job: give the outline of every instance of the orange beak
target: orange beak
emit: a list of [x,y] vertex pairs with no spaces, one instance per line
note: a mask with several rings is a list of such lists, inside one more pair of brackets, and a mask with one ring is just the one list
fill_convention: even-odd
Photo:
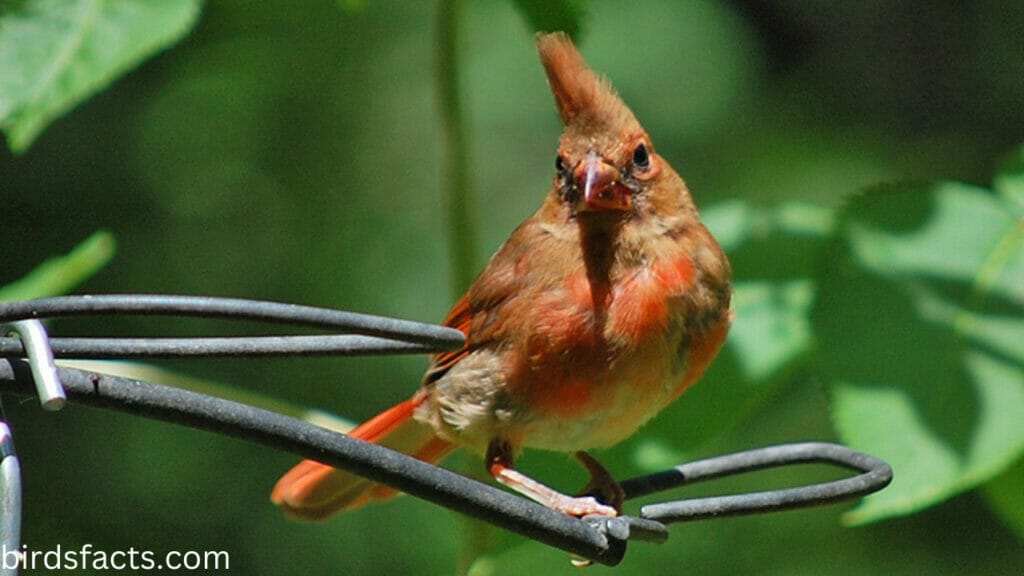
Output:
[[620,181],[620,173],[618,169],[604,161],[596,153],[591,152],[577,168],[573,176],[576,187],[582,191],[582,200],[579,210],[584,211],[604,211],[608,210],[625,211],[630,210],[632,205],[631,200],[632,190]]

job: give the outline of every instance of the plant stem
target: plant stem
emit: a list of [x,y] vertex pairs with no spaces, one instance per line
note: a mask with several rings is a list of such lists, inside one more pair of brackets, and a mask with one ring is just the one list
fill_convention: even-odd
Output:
[[[470,193],[470,165],[468,140],[459,88],[458,31],[462,0],[440,0],[437,27],[437,75],[443,136],[442,187],[448,229],[449,253],[451,261],[451,282],[452,298],[454,302],[470,284],[476,271],[475,252],[477,237],[475,212]],[[494,529],[473,518],[460,518],[460,542],[455,574],[467,574],[477,559],[484,555],[494,540]],[[482,467],[476,462],[472,466],[463,459],[462,470],[471,476],[479,477]]]
[[455,299],[469,286],[475,272],[476,221],[470,194],[469,156],[466,131],[459,88],[458,43],[458,23],[461,7],[461,0],[441,0],[438,16],[437,73],[443,136],[442,185],[449,238],[449,252],[451,260],[451,285]]

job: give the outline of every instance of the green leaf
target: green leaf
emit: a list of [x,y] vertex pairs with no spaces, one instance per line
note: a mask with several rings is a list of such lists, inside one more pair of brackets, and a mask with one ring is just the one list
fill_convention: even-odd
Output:
[[92,276],[108,263],[115,251],[116,243],[112,235],[105,231],[98,231],[82,242],[66,255],[47,260],[21,279],[0,288],[0,301],[9,301],[63,295]]
[[189,31],[198,17],[200,0],[24,0],[12,4],[0,12],[0,127],[7,135],[10,148],[16,152],[24,151],[48,124],[81,101],[103,88],[153,54],[177,41]]
[[886,459],[894,468],[894,481],[888,489],[869,497],[845,518],[851,523],[862,523],[914,512],[972,488],[1000,473],[1024,452],[1024,250],[1024,229],[1019,208],[986,190],[955,183],[879,187],[857,198],[840,214],[838,240],[826,253],[813,320],[819,343],[818,364],[831,386],[833,419],[842,438],[853,447]]
[[538,32],[564,31],[572,37],[577,38],[585,11],[581,2],[570,0],[515,0],[514,4],[527,21],[531,29]]
[[729,344],[733,349],[744,379],[756,381],[768,379],[809,349],[811,338],[809,311],[814,298],[815,287],[810,278],[812,270],[809,265],[821,242],[831,234],[833,227],[833,215],[830,209],[800,202],[788,202],[769,207],[761,207],[737,200],[712,207],[703,214],[703,220],[730,257],[735,273],[733,306],[736,319],[730,332]]
[[786,282],[747,282],[737,283],[734,289],[734,311],[737,319],[731,331],[729,343],[735,348],[737,359],[745,376],[752,380],[764,380],[774,375],[792,360],[802,355],[809,349],[811,341],[809,314],[814,295],[814,284],[808,279],[797,279]]
[[809,316],[816,288],[811,280],[814,257],[833,230],[833,213],[830,209],[799,202],[788,202],[766,207],[739,202],[729,202],[709,208],[703,215],[703,220],[729,256],[735,274],[733,304],[735,319],[728,339],[744,381],[762,381],[774,377],[791,362],[805,353],[812,343]]

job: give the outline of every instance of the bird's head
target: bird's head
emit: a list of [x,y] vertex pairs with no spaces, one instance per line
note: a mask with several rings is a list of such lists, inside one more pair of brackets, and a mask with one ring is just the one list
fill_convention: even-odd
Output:
[[573,216],[580,213],[619,213],[625,216],[640,216],[646,211],[692,207],[692,202],[681,179],[655,151],[648,135],[608,81],[588,68],[584,60],[567,35],[557,32],[537,36],[537,46],[564,128],[555,162],[556,173],[555,192],[558,200],[566,205]]

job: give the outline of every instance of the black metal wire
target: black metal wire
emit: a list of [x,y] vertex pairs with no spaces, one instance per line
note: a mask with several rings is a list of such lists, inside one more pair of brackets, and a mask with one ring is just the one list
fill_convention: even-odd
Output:
[[817,463],[835,465],[860,472],[857,476],[834,481],[795,488],[745,494],[709,497],[648,505],[641,508],[641,517],[666,523],[787,510],[836,502],[872,493],[888,485],[892,478],[891,468],[880,459],[834,444],[818,442],[806,442],[767,447],[683,464],[667,471],[626,481],[621,484],[628,499],[688,484],[770,468],[798,464]]
[[[167,315],[255,321],[345,331],[351,334],[303,335],[196,338],[50,338],[50,347],[56,357],[86,359],[129,359],[152,358],[292,356],[301,357],[321,355],[415,354],[450,350],[463,345],[464,337],[460,331],[451,328],[404,320],[336,310],[253,300],[187,296],[124,294],[118,295],[67,296],[6,303],[0,303],[0,323],[27,319],[104,314]],[[0,337],[0,357],[16,358],[24,356],[22,340]]]
[[[667,538],[666,523],[754,513],[764,513],[846,500],[885,488],[892,478],[891,468],[880,460],[834,444],[812,442],[769,447],[699,461],[621,483],[629,499],[695,482],[777,466],[813,462],[834,465],[861,472],[854,477],[798,488],[652,504],[642,507],[640,516],[573,518],[487,485],[396,452],[269,411],[189,391],[95,372],[58,368],[69,401],[103,407],[245,439],[335,466],[608,566],[622,561],[628,539],[662,542]],[[158,314],[243,319],[345,330],[359,335],[283,336],[196,339],[50,338],[48,342],[57,356],[87,358],[295,355],[428,352],[462,346],[463,333],[449,328],[356,313],[260,301],[182,296],[114,295],[52,298],[0,304],[0,322],[85,314]],[[30,362],[12,359],[0,362],[0,391],[35,396]],[[0,357],[24,356],[21,340],[0,338]]]
[[0,323],[33,318],[111,314],[182,316],[237,319],[320,328],[423,344],[439,350],[448,350],[462,345],[464,337],[460,331],[446,327],[400,319],[292,304],[242,299],[176,295],[122,294],[70,296],[0,303]]
[[[440,351],[436,344],[397,341],[373,336],[328,334],[324,335],[188,338],[49,338],[55,357],[83,359],[124,359],[157,358],[170,359],[192,357],[277,357],[282,356],[305,357],[326,355],[339,356],[378,354],[420,354]],[[23,356],[23,347],[19,338],[0,338],[0,357],[14,358]],[[447,340],[444,350],[453,346]]]
[[45,409],[51,411],[58,411],[64,406],[64,393],[58,377],[48,334],[41,320],[35,319],[28,319],[13,322],[9,324],[13,333],[18,334],[19,342],[23,347],[32,368],[32,372],[41,406]]
[[20,549],[22,501],[22,489],[20,463],[16,453],[10,429],[7,424],[2,408],[0,408],[0,495],[4,496],[0,500],[0,543],[6,551],[16,551]]

